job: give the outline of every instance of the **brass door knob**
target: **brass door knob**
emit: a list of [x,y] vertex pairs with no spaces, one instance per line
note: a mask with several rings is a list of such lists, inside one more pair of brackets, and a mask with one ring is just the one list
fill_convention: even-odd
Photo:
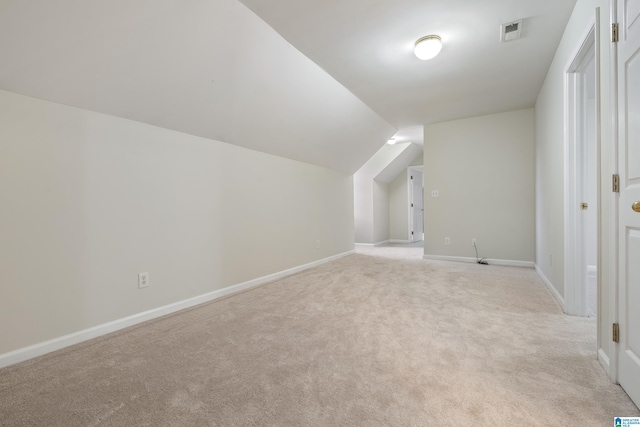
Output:
[[588,208],[588,203],[584,202],[582,202],[581,205],[581,210],[587,210]]
[[640,201],[635,201],[632,205],[632,209],[636,212],[640,212]]

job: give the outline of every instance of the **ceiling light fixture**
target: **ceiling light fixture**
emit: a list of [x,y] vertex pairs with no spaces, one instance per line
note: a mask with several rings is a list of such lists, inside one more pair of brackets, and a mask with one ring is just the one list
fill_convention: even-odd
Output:
[[436,35],[429,35],[419,39],[415,42],[414,53],[419,59],[424,60],[428,60],[433,58],[438,55],[442,48],[442,42],[440,37]]
[[395,138],[390,138],[387,142],[387,144],[392,145],[394,145],[396,142]]

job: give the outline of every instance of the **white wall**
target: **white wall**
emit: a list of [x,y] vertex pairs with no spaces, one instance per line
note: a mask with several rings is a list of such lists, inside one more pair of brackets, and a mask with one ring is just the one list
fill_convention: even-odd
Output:
[[[532,262],[534,258],[534,109],[529,109],[464,119],[425,126],[424,152],[425,230],[425,256],[463,257],[476,258],[471,239],[476,237],[482,257],[499,260]],[[430,191],[439,189],[439,198],[430,198]],[[445,237],[450,237],[451,245],[445,245]]]
[[390,239],[396,240],[409,241],[408,231],[409,227],[409,218],[407,180],[407,171],[405,171],[389,184],[389,206],[390,228]]
[[[353,181],[351,175],[141,123],[0,91],[0,355],[11,351],[185,299],[352,250],[353,246]],[[150,272],[150,288],[142,290],[137,289],[137,272]]]
[[564,85],[565,71],[572,61],[588,31],[595,22],[596,8],[600,11],[600,34],[597,43],[600,51],[599,82],[600,103],[601,179],[599,184],[601,192],[600,209],[603,237],[600,241],[602,256],[599,274],[601,274],[599,326],[599,343],[600,361],[607,370],[611,341],[610,294],[612,290],[609,285],[615,281],[615,266],[611,265],[609,253],[612,249],[613,234],[609,232],[612,219],[610,207],[613,196],[611,191],[612,157],[613,144],[611,123],[610,68],[610,6],[608,0],[578,0],[556,53],[536,103],[536,266],[560,295],[564,296],[564,165],[565,161],[564,146]]
[[373,180],[373,215],[374,225],[373,229],[374,235],[374,242],[379,243],[388,241],[390,238],[389,203],[389,186],[387,183],[383,183]]
[[373,244],[373,229],[374,225],[373,218],[373,180],[369,175],[360,173],[353,174],[354,190],[354,238],[356,243],[369,244]]

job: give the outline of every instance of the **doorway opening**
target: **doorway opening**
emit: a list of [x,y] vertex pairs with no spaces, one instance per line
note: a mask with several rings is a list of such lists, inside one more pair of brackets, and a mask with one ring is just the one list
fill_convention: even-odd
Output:
[[596,29],[594,25],[588,33],[565,74],[565,97],[566,101],[565,122],[566,135],[565,150],[565,273],[565,311],[572,315],[595,317],[598,311],[598,263],[599,171],[599,98],[597,87]]

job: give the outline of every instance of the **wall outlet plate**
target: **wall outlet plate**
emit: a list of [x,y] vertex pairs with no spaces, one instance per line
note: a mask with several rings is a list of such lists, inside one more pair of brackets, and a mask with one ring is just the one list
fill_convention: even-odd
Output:
[[138,285],[139,289],[149,287],[149,274],[148,272],[138,273]]

